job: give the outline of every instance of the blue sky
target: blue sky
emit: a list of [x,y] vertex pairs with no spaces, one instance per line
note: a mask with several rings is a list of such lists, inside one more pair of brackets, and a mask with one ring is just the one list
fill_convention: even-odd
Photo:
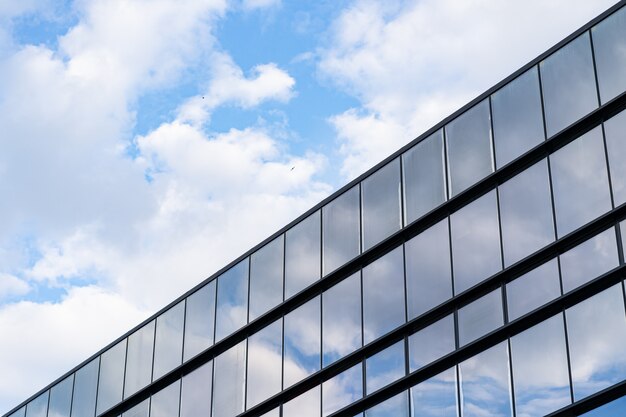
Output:
[[531,0],[524,2],[441,0],[322,0],[315,2],[273,0],[0,0],[0,194],[0,349],[0,409],[3,413],[308,209],[317,202],[609,7],[614,0]]

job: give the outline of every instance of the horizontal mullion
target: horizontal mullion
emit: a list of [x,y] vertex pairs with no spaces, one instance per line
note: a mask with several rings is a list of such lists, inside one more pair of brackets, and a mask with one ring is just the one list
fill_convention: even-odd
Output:
[[578,416],[626,395],[626,380],[621,382],[592,395],[578,401],[548,415],[545,417],[576,417]]

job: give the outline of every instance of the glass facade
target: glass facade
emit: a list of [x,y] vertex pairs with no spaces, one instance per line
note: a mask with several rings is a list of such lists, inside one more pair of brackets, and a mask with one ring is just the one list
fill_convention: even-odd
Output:
[[[616,7],[612,13],[577,32],[575,36],[511,77],[501,88],[490,90],[450,119],[346,187],[198,287],[11,412],[8,417],[150,417],[431,416],[435,417],[574,415],[597,416],[626,414],[626,403],[610,393],[626,381],[626,319],[624,250],[626,186],[626,117],[625,7]],[[580,405],[591,399],[599,406],[593,411]]]

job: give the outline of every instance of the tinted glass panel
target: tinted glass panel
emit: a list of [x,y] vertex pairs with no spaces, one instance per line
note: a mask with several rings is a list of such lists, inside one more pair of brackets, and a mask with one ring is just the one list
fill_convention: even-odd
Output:
[[46,417],[48,403],[48,399],[49,391],[42,394],[35,399],[28,403],[26,407],[26,417]]
[[415,386],[410,389],[411,397],[411,417],[458,417],[456,376],[456,368],[452,368]]
[[567,292],[597,277],[611,269],[618,266],[619,261],[617,251],[615,229],[610,228],[576,247],[561,255],[561,269],[563,285],[563,291]]
[[504,259],[505,267],[510,265],[522,259],[553,241],[555,237],[550,187],[547,160],[543,160],[519,174],[499,187],[499,196]]
[[362,365],[358,364],[351,368],[326,381],[322,385],[323,413],[321,414],[325,417],[363,397]]
[[455,349],[455,344],[454,321],[453,315],[450,315],[409,336],[409,349],[410,371],[412,372],[442,357],[451,352]]
[[366,393],[369,394],[393,382],[402,377],[406,374],[405,369],[405,359],[404,340],[402,340],[366,359],[365,365],[366,367]]
[[155,324],[154,320],[149,323],[128,337],[128,343],[124,392],[124,397],[126,398],[145,386],[150,383],[151,379]]
[[618,284],[566,310],[567,325],[574,396],[576,401],[626,379],[626,314],[624,308],[622,284]]
[[626,160],[626,111],[622,111],[621,113],[605,122],[605,129],[607,150],[608,152],[611,181],[615,206],[618,206],[626,202],[626,163],[623,162]]
[[285,300],[319,279],[321,274],[321,237],[320,212],[317,211],[286,232],[285,284]]
[[403,263],[403,248],[399,247],[385,255],[363,269],[363,316],[364,344],[369,343],[405,322],[404,268]]
[[183,377],[182,381],[181,394],[180,416],[185,417],[210,416],[211,412],[212,380],[213,366],[213,362],[209,361],[191,373]]
[[365,251],[400,229],[402,225],[400,187],[400,160],[397,158],[362,181],[363,238],[363,248]]
[[392,417],[390,416],[399,417],[408,416],[408,392],[405,391],[389,399],[384,401],[365,411],[365,416],[368,417]]
[[282,368],[282,319],[269,325],[248,338],[248,346],[247,383],[247,400],[246,405],[248,409],[279,392],[281,388]]
[[452,286],[448,221],[445,219],[438,223],[407,242],[405,248],[407,299],[409,319],[414,318],[452,297]]
[[18,410],[9,416],[10,417],[24,417],[25,413],[25,407],[22,407],[22,408]]
[[246,347],[246,341],[244,340],[215,358],[214,364],[215,368],[214,372],[213,410],[212,417],[233,417],[244,411],[244,405],[246,381],[245,377]]
[[124,371],[126,352],[126,339],[120,342],[101,355],[97,400],[97,415],[108,409],[122,400],[122,394],[124,378]]
[[313,373],[320,369],[321,357],[321,315],[320,296],[299,307],[286,315],[284,318],[284,377],[283,384],[285,388]]
[[122,414],[122,417],[148,417],[149,415],[149,407],[150,401],[151,400],[148,399],[144,400],[144,401]]
[[507,344],[503,342],[459,364],[460,375],[461,405],[463,417],[502,416],[511,416],[511,394],[509,374],[509,362]]
[[150,417],[178,417],[179,413],[180,379],[155,394],[151,397],[150,408]]
[[612,417],[626,415],[626,397],[623,397],[604,405],[589,412],[581,415],[581,417]]
[[185,304],[184,300],[157,318],[156,325],[156,334],[155,343],[153,381],[181,364],[182,359],[183,339],[184,315]]
[[451,196],[454,196],[488,175],[493,171],[491,139],[491,126],[488,99],[480,103],[450,123],[445,128],[447,145],[449,177]]
[[550,156],[558,237],[563,236],[611,209],[611,201],[601,127],[597,127],[559,150]]
[[184,347],[184,360],[186,361],[212,345],[214,336],[215,302],[216,294],[215,296],[216,280],[213,280],[191,295],[186,300],[185,332]]
[[511,351],[516,411],[518,416],[546,415],[571,403],[563,317],[559,314],[511,338]]
[[280,408],[278,407],[266,413],[262,415],[260,416],[262,417],[280,417]]
[[497,166],[501,167],[534,147],[544,140],[544,133],[538,72],[536,66],[529,70],[502,88],[492,95],[492,108],[496,162]]
[[323,229],[322,233],[323,241],[323,275],[328,274],[359,254],[360,252],[360,221],[359,198],[359,187],[355,186],[322,208],[322,215]]
[[497,272],[502,268],[498,219],[496,192],[493,190],[451,215],[452,251],[453,257],[455,290],[457,294],[471,287]]
[[282,302],[283,296],[283,257],[284,245],[283,236],[281,235],[253,254],[252,253],[250,264],[250,273],[249,320],[250,322],[277,305]]
[[409,224],[441,204],[446,200],[445,165],[444,158],[443,131],[440,130],[416,145],[402,155],[403,167],[404,197],[406,224]]
[[502,295],[501,289],[498,289],[482,297],[463,307],[458,310],[459,341],[460,347],[496,329],[504,324],[503,312]]
[[620,94],[626,90],[626,8],[622,8],[599,24],[592,28],[592,35],[594,47],[594,54],[598,76],[598,81],[600,89],[600,97],[603,104]]
[[321,401],[320,394],[321,390],[319,385],[304,393],[292,400],[284,404],[282,409],[283,413],[282,417],[320,417],[320,409]]
[[245,259],[217,278],[217,286],[216,334],[215,337],[216,341],[220,340],[246,324],[247,312],[248,290],[248,272],[249,264],[248,259]]
[[71,375],[50,389],[50,398],[48,408],[48,417],[70,417],[70,413],[72,398],[72,393],[74,381],[74,375]]
[[360,273],[356,273],[323,293],[322,298],[322,305],[323,311],[322,324],[323,334],[322,339],[323,367],[331,363],[362,346],[361,322],[361,286]]
[[95,415],[96,395],[98,376],[99,358],[96,358],[84,366],[75,373],[75,380],[72,404],[72,409],[71,413],[72,417],[92,417]]
[[561,294],[557,259],[554,259],[523,275],[506,285],[507,304],[509,321],[514,320],[526,314],[557,297]]
[[548,138],[571,124],[597,107],[598,103],[589,34],[587,32],[582,35],[540,63],[540,68],[544,99],[544,108],[546,116],[546,125]]

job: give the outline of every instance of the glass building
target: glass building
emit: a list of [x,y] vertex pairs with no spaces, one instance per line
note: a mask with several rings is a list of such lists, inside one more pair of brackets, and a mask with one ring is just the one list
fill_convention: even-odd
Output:
[[626,415],[626,323],[624,242],[626,227],[626,2],[621,2],[309,211],[304,215],[7,414],[11,417],[293,417],[362,416],[371,417],[574,416],[597,417]]

